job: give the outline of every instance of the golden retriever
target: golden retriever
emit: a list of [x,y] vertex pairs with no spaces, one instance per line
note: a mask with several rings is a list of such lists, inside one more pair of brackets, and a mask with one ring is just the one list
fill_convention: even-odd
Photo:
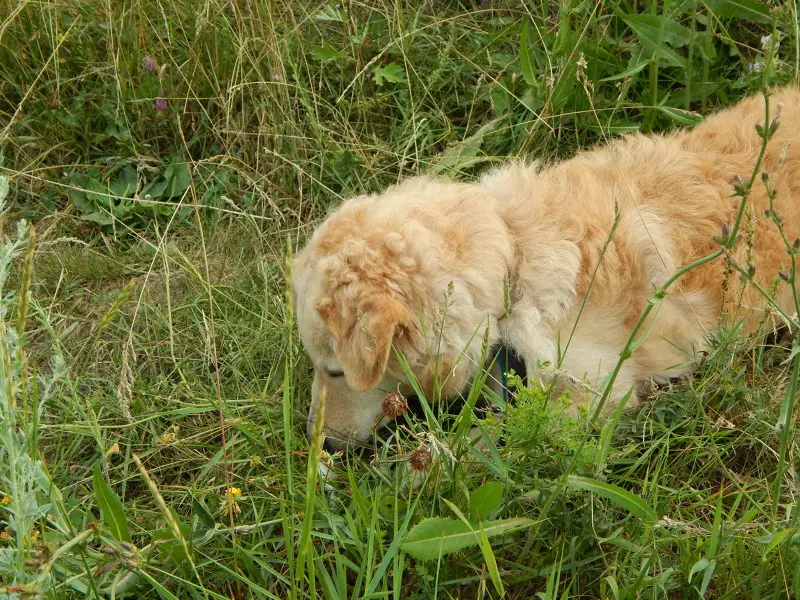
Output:
[[[490,346],[503,344],[516,350],[531,371],[548,363],[587,385],[575,387],[570,398],[574,406],[588,405],[596,395],[583,390],[601,389],[654,292],[682,267],[720,249],[719,236],[733,226],[741,200],[733,195],[736,179],[749,180],[763,142],[755,127],[765,121],[764,96],[755,95],[706,119],[699,127],[664,135],[628,135],[554,166],[510,162],[471,184],[423,176],[408,179],[380,194],[349,199],[324,222],[296,258],[292,270],[294,301],[301,339],[314,365],[309,431],[324,389],[327,394],[324,429],[330,448],[365,442],[384,420],[380,404],[389,391],[410,391],[399,357],[403,357],[427,394],[438,385],[443,396],[459,395],[480,367],[485,335]],[[688,374],[699,351],[707,348],[707,332],[717,326],[722,313],[751,329],[774,317],[753,285],[726,271],[720,258],[687,272],[671,287],[644,329],[631,357],[623,364],[604,409],[612,409],[630,392],[626,406],[635,406],[640,383]],[[768,144],[761,168],[769,174],[768,185],[778,191],[775,207],[790,241],[800,234],[800,89],[781,88],[769,97],[772,117],[780,110],[780,126]],[[794,312],[791,285],[776,277],[791,261],[776,225],[764,216],[770,202],[760,176],[755,179],[740,230],[743,236],[730,253],[737,264],[756,269],[753,279],[766,288],[777,284],[776,301],[789,315]],[[617,229],[610,235],[617,210]]]

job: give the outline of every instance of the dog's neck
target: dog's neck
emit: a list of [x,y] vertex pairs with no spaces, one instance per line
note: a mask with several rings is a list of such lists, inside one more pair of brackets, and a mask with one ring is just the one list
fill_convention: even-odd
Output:
[[[540,176],[535,165],[513,163],[484,177],[479,184],[496,199],[495,209],[505,225],[514,248],[513,262],[506,266],[508,274],[506,307],[499,323],[502,342],[516,351],[528,365],[528,369],[534,368],[537,362],[557,363],[555,336],[559,326],[574,303],[579,283],[581,256],[574,233],[569,230],[569,219],[547,204],[544,199],[547,195],[547,177]],[[516,310],[517,305],[525,307],[525,310]]]

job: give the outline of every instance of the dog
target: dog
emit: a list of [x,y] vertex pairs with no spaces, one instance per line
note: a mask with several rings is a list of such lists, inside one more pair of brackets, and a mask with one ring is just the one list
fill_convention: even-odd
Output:
[[[532,372],[556,371],[556,388],[570,391],[571,410],[594,405],[649,303],[678,270],[720,249],[725,237],[732,235],[742,199],[733,192],[747,186],[764,142],[755,128],[765,124],[765,98],[756,94],[705,119],[699,126],[662,135],[629,134],[552,166],[513,160],[471,183],[426,176],[411,177],[380,194],[348,199],[320,225],[292,264],[293,302],[301,340],[314,365],[308,435],[324,393],[326,448],[337,449],[364,443],[387,418],[382,415],[382,400],[391,392],[410,393],[409,369],[429,398],[458,396],[483,365],[486,347],[512,347]],[[792,258],[769,211],[768,189],[775,189],[774,209],[790,242],[800,235],[800,89],[786,86],[769,95],[770,121],[780,110],[779,125],[767,145],[761,165],[767,179],[756,176],[737,228],[742,238],[724,255],[689,270],[673,283],[639,328],[631,356],[622,363],[602,410],[613,410],[624,399],[626,409],[640,402],[642,383],[689,375],[700,353],[709,350],[707,333],[719,326],[721,317],[752,331],[765,322],[775,325],[779,319],[752,282],[773,290],[777,306],[790,316],[794,311],[792,284],[776,279]]]

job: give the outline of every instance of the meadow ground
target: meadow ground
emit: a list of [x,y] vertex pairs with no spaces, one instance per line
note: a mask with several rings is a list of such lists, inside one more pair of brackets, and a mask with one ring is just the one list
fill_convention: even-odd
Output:
[[[0,380],[0,598],[364,598],[790,598],[800,594],[798,443],[795,432],[800,347],[789,336],[776,345],[739,335],[732,323],[713,333],[714,347],[694,379],[656,391],[642,409],[619,415],[597,430],[568,420],[535,389],[522,393],[502,432],[504,442],[473,449],[465,433],[473,424],[497,434],[499,423],[465,411],[450,419],[436,407],[421,419],[404,415],[404,425],[372,455],[331,457],[333,493],[316,478],[316,452],[303,435],[310,373],[286,305],[285,261],[325,212],[350,194],[379,190],[405,175],[432,171],[468,178],[511,155],[555,160],[625,131],[662,131],[695,123],[708,113],[766,85],[800,81],[797,3],[727,0],[511,2],[317,2],[277,0],[0,0],[0,197],[8,190],[2,222]],[[436,454],[433,466],[415,475],[406,458],[423,443]]]

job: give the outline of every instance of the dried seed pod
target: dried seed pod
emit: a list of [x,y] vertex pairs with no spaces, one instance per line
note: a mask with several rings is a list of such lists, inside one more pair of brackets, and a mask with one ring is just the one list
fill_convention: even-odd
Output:
[[390,419],[395,419],[399,417],[408,410],[408,404],[404,397],[398,392],[392,392],[385,397],[382,403],[382,409],[383,415]]
[[432,461],[432,457],[430,451],[422,445],[411,452],[408,458],[410,467],[416,471],[424,471],[431,467]]

